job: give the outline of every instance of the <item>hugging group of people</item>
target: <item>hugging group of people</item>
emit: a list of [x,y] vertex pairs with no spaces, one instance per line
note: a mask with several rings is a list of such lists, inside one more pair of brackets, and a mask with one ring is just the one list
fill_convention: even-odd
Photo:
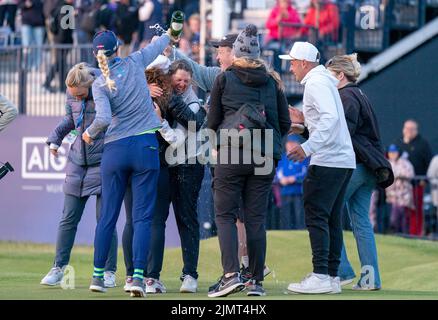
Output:
[[[122,239],[126,276],[124,290],[134,297],[142,297],[149,293],[166,293],[166,288],[160,279],[163,262],[166,220],[172,203],[180,237],[183,262],[180,292],[193,293],[198,291],[199,226],[197,218],[197,200],[204,174],[204,164],[199,161],[202,150],[197,146],[182,157],[172,157],[178,148],[190,149],[189,135],[207,129],[214,132],[225,130],[247,131],[254,141],[261,135],[265,142],[258,147],[220,138],[213,144],[215,163],[212,167],[215,216],[223,270],[221,278],[208,289],[208,297],[222,297],[247,289],[248,296],[261,296],[266,294],[262,281],[269,271],[265,264],[267,242],[265,226],[269,193],[286,136],[291,133],[305,135],[309,140],[290,152],[289,156],[297,161],[311,157],[309,174],[304,183],[304,200],[307,226],[311,240],[314,270],[302,282],[289,284],[288,290],[297,293],[341,293],[341,279],[338,275],[342,246],[341,212],[344,205],[344,195],[357,161],[337,85],[340,81],[334,77],[348,78],[348,60],[354,66],[352,57],[340,57],[347,69],[334,69],[343,64],[332,61],[332,73],[318,63],[320,53],[308,42],[296,42],[290,53],[279,58],[291,60],[291,71],[305,86],[303,113],[288,105],[281,79],[261,58],[256,26],[250,24],[239,34],[231,34],[214,43],[220,67],[200,66],[176,50],[177,60],[172,62],[163,54],[170,43],[178,41],[167,32],[142,49],[124,58],[117,57],[118,40],[112,31],[101,31],[94,36],[93,46],[99,69],[95,69],[81,63],[72,68],[66,78],[67,93],[66,116],[47,139],[52,155],[56,156],[64,138],[71,144],[68,158],[63,215],[58,229],[55,262],[40,284],[53,286],[60,283],[69,260],[78,224],[88,199],[95,194],[97,222],[94,245],[94,267],[90,288],[94,292],[106,292],[107,288],[114,287],[117,256],[117,236],[115,229],[123,201],[127,217]],[[201,89],[211,94],[207,107],[202,106],[191,85],[192,81]],[[360,280],[357,288],[374,290],[380,288],[378,276],[376,282],[365,285]],[[355,111],[356,133],[364,125]],[[353,69],[354,76],[343,84],[353,84],[358,77]],[[366,168],[367,177],[375,175],[370,168]],[[231,161],[232,154],[237,154],[238,162]],[[260,167],[269,168],[260,174]],[[378,135],[378,127],[371,133]]]

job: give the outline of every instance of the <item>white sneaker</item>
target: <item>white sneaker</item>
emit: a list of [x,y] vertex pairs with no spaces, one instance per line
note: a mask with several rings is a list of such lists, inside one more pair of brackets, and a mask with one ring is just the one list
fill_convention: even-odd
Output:
[[184,278],[183,282],[181,286],[180,291],[182,293],[196,293],[198,284],[197,279],[196,279],[189,275],[185,275]]
[[105,271],[104,274],[104,284],[106,288],[112,288],[116,287],[116,277],[115,272],[111,271]]
[[342,291],[340,278],[338,277],[330,277],[330,279],[332,287],[332,294],[340,294]]
[[48,273],[41,281],[40,284],[43,285],[51,286],[55,286],[60,284],[64,274],[62,269],[58,267],[53,267]]
[[299,283],[290,283],[287,289],[293,293],[312,294],[318,294],[329,293],[333,290],[329,275],[322,276],[322,279],[314,273],[310,273]]
[[157,294],[166,293],[166,288],[162,282],[157,279],[151,278],[147,278],[146,280],[145,278],[146,292],[148,294]]
[[124,288],[123,288],[126,293],[130,293],[131,291],[132,284],[133,280],[133,277],[131,276],[127,276],[125,282]]

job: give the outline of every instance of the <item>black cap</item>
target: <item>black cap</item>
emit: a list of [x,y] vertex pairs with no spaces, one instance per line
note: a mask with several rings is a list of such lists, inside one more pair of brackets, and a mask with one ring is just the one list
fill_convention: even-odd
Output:
[[211,45],[216,48],[221,47],[226,47],[233,48],[233,44],[237,38],[238,34],[227,34],[227,35],[222,38],[222,39],[215,41],[210,41]]

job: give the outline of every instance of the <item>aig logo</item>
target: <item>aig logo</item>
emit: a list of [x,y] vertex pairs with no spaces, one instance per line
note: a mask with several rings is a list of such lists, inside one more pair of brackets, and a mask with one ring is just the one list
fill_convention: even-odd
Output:
[[22,137],[22,179],[64,179],[65,175],[64,170],[66,166],[67,160],[66,154],[68,149],[62,145],[58,150],[58,158],[54,157],[50,152],[49,148],[45,142],[47,138],[43,137]]

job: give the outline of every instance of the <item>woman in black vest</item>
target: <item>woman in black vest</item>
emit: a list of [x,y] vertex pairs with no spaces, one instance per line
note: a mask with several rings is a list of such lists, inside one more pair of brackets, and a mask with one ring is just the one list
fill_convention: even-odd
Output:
[[[257,28],[253,25],[248,25],[239,35],[233,45],[235,59],[232,65],[216,78],[211,95],[211,103],[207,124],[209,129],[218,130],[219,142],[214,181],[214,198],[217,228],[222,257],[223,275],[218,286],[212,286],[208,294],[209,297],[220,297],[241,291],[244,287],[239,274],[237,230],[235,225],[242,196],[244,211],[244,221],[246,230],[250,272],[254,275],[247,294],[257,296],[266,295],[262,285],[266,251],[266,238],[265,223],[267,211],[269,191],[272,185],[276,164],[281,157],[283,135],[287,135],[290,125],[287,102],[278,74],[267,69],[264,62],[260,58],[260,49],[257,37]],[[233,129],[241,135],[247,134],[251,139],[250,144],[246,138],[240,144],[221,135],[233,132],[228,129]],[[230,162],[235,155],[239,157],[237,162]]]

